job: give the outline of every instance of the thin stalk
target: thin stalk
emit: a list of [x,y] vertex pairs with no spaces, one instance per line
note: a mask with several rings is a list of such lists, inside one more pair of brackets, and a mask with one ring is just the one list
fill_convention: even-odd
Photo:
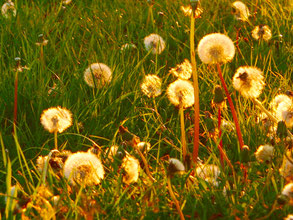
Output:
[[218,127],[219,135],[218,135],[220,139],[220,144],[219,142],[218,148],[220,152],[220,161],[223,168],[225,167],[224,161],[223,150],[222,151],[223,147],[223,143],[221,135],[222,135],[221,126],[221,107],[219,107],[218,110]]
[[55,130],[54,133],[54,141],[55,149],[58,149],[58,145],[57,136],[57,130]]
[[185,219],[180,206],[178,201],[175,196],[174,191],[173,193],[171,182],[170,177],[169,175],[167,179],[168,189],[171,196],[174,201],[176,208],[180,216],[180,218],[181,220],[185,220]]
[[194,97],[194,137],[193,148],[192,159],[195,165],[197,162],[197,160],[199,148],[199,116],[200,118],[199,111],[200,111],[199,106],[199,96],[198,77],[195,55],[194,35],[195,29],[195,22],[194,11],[193,9],[193,14],[191,17],[190,36],[190,52],[193,77]]
[[221,82],[225,91],[230,107],[233,118],[235,125],[238,138],[238,139],[240,146],[241,150],[243,149],[244,143],[242,135],[239,124],[238,119],[233,102],[230,95],[227,87],[223,77],[221,69],[220,64],[217,63],[217,68]]
[[15,76],[14,92],[14,112],[13,116],[14,114],[13,125],[13,133],[15,133],[16,128],[17,116],[17,112],[18,96],[18,71],[17,69]]
[[186,161],[186,156],[187,152],[186,141],[185,126],[184,117],[184,109],[182,103],[180,103],[180,107],[179,111],[180,119],[181,135],[182,151],[182,157],[185,164]]

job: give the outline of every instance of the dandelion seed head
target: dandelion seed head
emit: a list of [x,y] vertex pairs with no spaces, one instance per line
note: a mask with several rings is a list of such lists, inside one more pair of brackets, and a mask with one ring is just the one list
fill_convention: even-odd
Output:
[[148,142],[139,142],[137,145],[138,149],[142,152],[148,152],[150,150],[151,146],[152,145]]
[[179,160],[175,158],[170,158],[169,161],[168,171],[169,175],[178,174],[176,173],[180,174],[185,172],[185,168],[182,162]]
[[235,11],[235,16],[237,20],[246,21],[247,21],[250,15],[249,10],[245,4],[243,2],[239,1],[234,1],[236,2],[233,2],[232,6]]
[[196,169],[196,173],[199,178],[203,179],[211,184],[215,186],[218,186],[217,178],[219,177],[220,173],[220,168],[218,166],[210,164],[200,164]]
[[112,78],[112,72],[110,68],[105,64],[101,63],[93,63],[85,70],[84,75],[84,79],[87,84],[91,87],[101,88],[107,84],[111,82]]
[[181,79],[187,80],[191,78],[192,72],[192,67],[190,61],[187,59],[185,59],[183,63],[179,64],[175,67],[170,70],[169,72],[173,74],[175,76]]
[[267,162],[271,161],[272,158],[274,153],[274,147],[270,145],[260,145],[255,153],[255,155],[256,159],[260,162]]
[[291,214],[290,214],[285,218],[283,219],[285,220],[293,220],[293,215]]
[[152,51],[152,54],[160,54],[164,51],[166,44],[164,40],[160,35],[154,33],[149,35],[144,38],[144,44],[147,51]]
[[37,168],[39,172],[42,172],[44,170],[45,164],[48,159],[48,156],[38,156],[37,160],[36,161]]
[[170,102],[176,106],[179,106],[181,102],[183,108],[187,108],[193,105],[194,103],[194,89],[192,84],[190,81],[178,79],[179,80],[177,80],[169,85],[166,92],[167,92],[168,100],[169,98]]
[[125,43],[127,44],[122,45],[120,49],[121,52],[127,51],[132,49],[136,49],[137,48],[135,44],[129,43]]
[[15,17],[16,15],[16,9],[14,3],[10,1],[7,2],[2,5],[2,6],[1,10],[2,14],[5,18],[9,18],[11,15]]
[[252,32],[252,37],[256,40],[262,39],[266,41],[270,40],[272,36],[272,33],[270,29],[267,25],[259,25],[255,27]]
[[104,169],[102,164],[100,160],[96,155],[89,152],[76,152],[78,153],[71,154],[65,162],[63,170],[64,176],[69,180],[71,184],[75,185],[76,183],[80,184],[91,185],[96,185],[100,183],[100,182],[104,177]]
[[261,93],[265,84],[263,80],[264,79],[262,71],[255,67],[245,66],[243,66],[238,68],[233,78],[233,87],[242,95],[246,98],[257,98]]
[[280,103],[275,111],[276,116],[279,121],[284,121],[287,127],[289,128],[293,126],[293,106],[291,102],[287,102],[285,101]]
[[128,185],[132,183],[137,182],[138,178],[139,178],[140,166],[139,161],[135,158],[132,156],[128,155],[124,157],[122,161],[122,168],[125,172],[123,176],[123,182]]
[[[283,161],[280,169],[279,170],[280,174],[286,179],[292,177],[293,177],[293,163],[290,162],[292,161],[293,161],[293,159],[290,151],[286,152],[286,154],[288,155],[283,157]],[[288,160],[289,157],[291,160],[291,161]]]
[[293,182],[286,184],[283,189],[281,194],[287,196],[289,198],[293,198]]
[[156,97],[160,95],[162,91],[161,92],[161,87],[162,81],[159,77],[155,75],[149,74],[150,75],[146,75],[141,85],[141,88],[142,92],[150,98]]
[[275,96],[271,102],[270,103],[270,108],[275,111],[278,109],[279,104],[284,102],[287,103],[286,106],[291,106],[292,104],[292,100],[288,95],[282,94],[278,94],[280,95]]
[[199,57],[203,63],[210,64],[222,63],[226,63],[232,60],[235,54],[235,47],[232,40],[227,36],[223,34],[219,33],[214,33],[206,35],[200,40],[200,41],[197,49]]
[[65,108],[62,108],[58,106],[59,107],[52,107],[46,110],[44,110],[42,114],[40,119],[41,123],[45,129],[52,133],[56,131],[60,133],[61,133],[65,130],[72,125],[72,115],[70,111]]
[[71,3],[73,1],[71,0],[63,0],[62,3],[63,5],[67,5]]

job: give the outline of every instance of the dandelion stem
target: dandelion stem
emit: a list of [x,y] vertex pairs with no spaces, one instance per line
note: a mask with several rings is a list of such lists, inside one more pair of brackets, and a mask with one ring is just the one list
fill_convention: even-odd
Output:
[[13,133],[15,133],[17,118],[17,112],[18,96],[18,70],[16,70],[15,78],[14,93],[14,112],[13,117],[14,115],[13,124]]
[[186,162],[186,156],[187,152],[186,141],[185,129],[184,114],[184,110],[182,102],[180,104],[179,115],[180,113],[180,119],[181,135],[182,151],[182,155],[184,163]]
[[55,149],[58,149],[58,145],[57,136],[57,130],[55,130],[54,133],[54,141]]
[[197,162],[197,160],[199,148],[199,116],[200,118],[199,111],[200,111],[199,106],[199,96],[198,77],[195,55],[194,35],[195,30],[194,29],[195,24],[194,9],[193,10],[193,14],[191,17],[190,36],[190,47],[192,71],[193,78],[194,96],[194,137],[193,148],[192,159],[195,165]]
[[220,161],[223,168],[225,167],[224,161],[223,150],[222,151],[223,147],[223,143],[221,135],[222,135],[221,126],[221,107],[219,107],[218,110],[218,126],[219,134],[220,142],[218,146],[218,148],[220,152]]
[[171,196],[174,201],[176,208],[180,216],[180,218],[181,220],[185,220],[184,216],[183,214],[179,203],[175,196],[174,191],[173,193],[171,182],[170,177],[169,175],[167,179],[168,189]]
[[231,110],[231,111],[235,125],[238,138],[238,139],[240,146],[241,150],[242,150],[244,143],[242,135],[239,124],[235,109],[234,105],[228,90],[224,79],[222,75],[222,73],[221,68],[219,63],[217,63],[217,68],[221,82],[225,91],[227,97]]

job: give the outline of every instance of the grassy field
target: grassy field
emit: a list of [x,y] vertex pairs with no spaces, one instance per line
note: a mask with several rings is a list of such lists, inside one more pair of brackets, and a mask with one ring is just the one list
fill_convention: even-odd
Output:
[[[285,154],[292,146],[292,142],[279,137],[276,132],[268,132],[263,124],[257,122],[261,111],[251,100],[243,97],[233,88],[232,78],[238,67],[245,65],[258,67],[263,72],[265,85],[259,99],[266,108],[275,96],[292,90],[293,54],[293,0],[266,0],[244,1],[251,14],[248,21],[237,20],[232,9],[233,0],[201,1],[202,12],[201,17],[195,19],[195,48],[205,35],[217,32],[229,36],[238,48],[232,61],[222,65],[223,75],[235,106],[244,141],[250,150],[244,154],[238,142],[229,105],[222,109],[222,119],[233,126],[222,126],[223,149],[234,168],[220,165],[219,140],[212,127],[217,127],[218,110],[212,103],[215,86],[221,84],[215,65],[206,65],[196,56],[199,89],[200,117],[200,137],[199,156],[203,164],[213,164],[219,168],[220,174],[215,184],[202,178],[191,168],[186,167],[184,174],[173,175],[171,182],[176,201],[169,189],[168,180],[170,172],[168,158],[183,160],[181,150],[182,145],[181,130],[178,109],[169,100],[166,94],[167,86],[177,79],[169,70],[190,57],[190,16],[185,16],[180,7],[189,5],[190,1],[160,0],[149,1],[143,0],[93,0],[73,1],[66,6],[60,1],[34,1],[24,0],[15,2],[16,16],[0,16],[0,123],[0,140],[2,156],[0,163],[0,197],[1,217],[11,219],[78,219],[179,219],[177,201],[186,219],[281,219],[292,213],[293,198],[286,198],[284,204],[280,200],[283,188],[291,180],[282,176],[279,171]],[[102,183],[92,186],[72,186],[61,173],[57,174],[49,165],[46,181],[43,174],[35,167],[38,156],[46,156],[54,147],[54,135],[43,128],[39,118],[45,109],[58,106],[65,107],[72,112],[72,126],[58,135],[58,150],[86,151],[94,145],[102,147],[98,154],[106,171]],[[107,151],[112,145],[118,145],[122,153],[131,155],[139,160],[141,168],[138,181],[125,185],[121,156],[109,163]],[[113,73],[111,82],[100,88],[91,88],[84,82],[84,72],[91,63],[103,63],[109,66]],[[141,157],[121,133],[122,125],[141,140],[151,144],[150,150],[144,153],[150,171],[148,175]],[[147,74],[154,74],[162,78],[162,94],[154,98],[147,97],[141,90],[141,83]],[[152,54],[145,49],[144,38],[152,33],[158,34],[166,41],[166,49],[160,54]],[[193,152],[194,106],[184,110],[185,128],[188,152]],[[259,162],[254,155],[259,145],[271,144],[274,148],[274,155],[271,161]],[[251,34],[256,25],[268,25],[272,32],[271,40],[255,40]],[[16,131],[13,134],[15,78],[18,74]],[[12,195],[7,197],[13,184],[19,187],[18,197]],[[19,72],[15,70],[17,65],[16,56],[21,58],[19,65],[28,67]],[[127,43],[137,47],[122,51],[121,46]],[[42,46],[35,45],[48,39],[47,44]],[[20,208],[16,209],[16,202]],[[156,180],[151,180],[150,175]]]

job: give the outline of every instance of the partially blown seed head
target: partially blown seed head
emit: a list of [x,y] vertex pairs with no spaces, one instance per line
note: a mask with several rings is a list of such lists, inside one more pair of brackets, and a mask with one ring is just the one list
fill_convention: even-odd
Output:
[[192,67],[190,61],[187,59],[185,59],[183,63],[179,64],[175,67],[170,70],[169,72],[173,74],[175,76],[181,79],[183,79],[187,80],[191,78],[192,72]]
[[261,93],[265,84],[263,80],[264,79],[262,71],[255,67],[245,66],[243,66],[238,68],[233,78],[233,87],[238,91],[246,98],[257,98]]
[[232,7],[233,7],[236,19],[243,21],[247,21],[250,15],[249,11],[247,7],[243,2],[239,1],[235,1],[234,3],[233,1]]
[[252,37],[256,40],[262,39],[266,41],[270,40],[272,36],[272,33],[270,29],[267,25],[259,25],[255,27],[252,32]]
[[132,156],[128,155],[123,159],[122,164],[122,168],[125,172],[123,176],[123,182],[127,184],[128,185],[131,183],[137,182],[139,175],[140,169],[140,165],[138,160]]
[[152,97],[156,97],[160,95],[161,93],[161,85],[162,81],[159,77],[155,75],[149,74],[150,75],[146,75],[144,79],[142,85],[141,83],[141,88],[142,92],[150,98]]

